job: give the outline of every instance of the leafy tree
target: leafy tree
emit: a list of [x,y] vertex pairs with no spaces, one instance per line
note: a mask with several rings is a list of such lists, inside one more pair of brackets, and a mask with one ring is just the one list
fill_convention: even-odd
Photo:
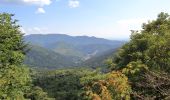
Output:
[[76,69],[72,68],[74,69],[64,69],[49,71],[42,71],[38,73],[34,76],[35,78],[34,83],[35,85],[40,87],[43,88],[44,91],[48,93],[49,96],[54,98],[58,100],[81,100],[81,96],[79,95],[84,91],[82,90],[83,86],[80,82],[80,78],[81,78],[90,74],[94,72],[91,70],[82,68]]
[[[169,89],[170,91],[169,84],[169,79],[168,79],[170,72],[170,16],[166,13],[161,13],[159,14],[157,19],[143,24],[143,29],[140,31],[132,31],[131,40],[120,49],[110,65],[111,69],[114,70],[118,70],[127,75],[132,86],[133,93],[134,99],[164,99],[168,97],[169,97]],[[165,73],[166,74],[161,74],[161,73]]]
[[12,19],[13,14],[1,13],[0,16],[0,99],[8,99],[13,100],[15,99],[20,100],[24,99],[24,92],[29,88],[28,84],[30,83],[29,69],[25,68],[22,64],[24,57],[25,50],[24,50],[26,46],[23,41],[22,36],[22,32],[19,30],[20,26],[16,24],[17,20]]
[[37,86],[33,87],[31,87],[33,88],[29,91],[30,92],[25,95],[27,97],[25,98],[30,98],[32,100],[56,100],[53,98],[49,98],[47,93],[42,90],[43,89]]
[[[101,75],[99,73],[94,76],[87,76],[82,78],[82,81],[84,85],[84,90],[87,91],[82,94],[83,99],[88,100],[122,100],[120,99],[130,100],[130,98],[131,88],[129,84],[128,79],[125,75],[120,72],[114,72],[113,70],[113,72]],[[88,81],[88,82],[86,81],[87,79]]]
[[160,13],[157,19],[150,22],[147,23],[149,24],[143,24],[143,30],[140,31],[142,32],[136,31],[132,31],[131,40],[131,41],[123,46],[119,51],[113,62],[116,64],[117,64],[116,69],[122,69],[127,66],[130,62],[135,61],[133,62],[139,61],[148,66],[149,69],[156,70],[163,70],[167,72],[169,72],[170,70],[170,47],[170,18],[168,14],[166,13]]

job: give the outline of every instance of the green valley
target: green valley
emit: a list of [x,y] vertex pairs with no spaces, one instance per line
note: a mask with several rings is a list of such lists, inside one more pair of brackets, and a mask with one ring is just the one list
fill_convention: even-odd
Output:
[[[170,14],[162,12],[158,14],[157,18],[142,24],[142,30],[131,30],[130,41],[112,40],[90,36],[72,36],[64,34],[34,34],[24,35],[22,28],[18,23],[13,14],[5,13],[0,13],[0,100],[170,100]],[[80,2],[71,2],[70,6],[76,7]],[[39,8],[39,12],[45,14],[45,10],[43,8]],[[16,1],[20,4],[23,4],[23,2]],[[41,7],[45,6],[42,2]],[[36,30],[40,31],[37,27]],[[38,4],[36,0],[35,4]]]

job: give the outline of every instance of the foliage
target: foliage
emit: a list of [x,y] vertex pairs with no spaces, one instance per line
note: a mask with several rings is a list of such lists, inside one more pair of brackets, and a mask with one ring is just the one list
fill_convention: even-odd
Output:
[[113,63],[113,58],[109,58],[105,60],[105,64],[108,69],[112,71],[113,70],[114,70],[116,65],[117,64]]
[[25,68],[22,64],[24,57],[25,49],[26,45],[23,43],[22,34],[20,30],[19,31],[20,26],[16,24],[17,20],[13,20],[12,17],[13,15],[5,13],[1,13],[3,14],[0,14],[0,99],[16,99],[20,100],[24,99],[23,95],[26,90],[29,89],[30,78],[29,73],[29,69]]
[[16,66],[12,65],[7,69],[5,70],[1,70],[0,76],[1,74],[0,83],[0,98],[3,99],[10,99],[8,98],[13,99],[11,98],[16,99],[23,99],[23,94],[24,96],[25,91],[29,89],[29,82],[30,84],[29,80],[31,80],[28,73],[29,73],[29,70],[28,69],[23,67],[22,69],[22,67],[20,68]]
[[137,81],[136,79],[136,83],[133,83],[131,84],[133,88],[134,92],[133,91],[132,96],[134,99],[151,100],[163,100],[161,99],[170,100],[167,98],[170,98],[170,75],[168,73],[162,72],[158,72],[146,71],[144,75],[143,73],[141,76],[140,75]]
[[79,68],[81,69],[64,69],[53,71],[48,71],[42,72],[42,71],[36,75],[35,76],[34,84],[44,89],[49,95],[49,96],[54,98],[58,100],[77,100],[81,99],[80,94],[84,91],[82,90],[83,86],[80,82],[80,78],[88,75],[92,73],[93,73],[93,71],[89,69]]
[[[123,74],[120,72],[112,72],[110,73],[109,73],[104,76],[106,78],[102,78],[104,77],[102,76],[95,78],[89,78],[92,79],[92,80],[85,84],[84,87],[84,88],[86,92],[83,94],[82,94],[84,97],[84,99],[95,100],[119,100],[121,99],[130,100],[130,96],[131,90],[130,86],[128,82],[128,78]],[[98,78],[102,77],[101,78],[101,79]],[[97,79],[99,80],[96,80]]]
[[99,80],[103,80],[106,79],[107,75],[108,74],[104,74],[97,70],[94,71],[85,76],[80,79],[82,85],[92,84],[94,82]]
[[123,73],[128,76],[130,76],[130,78],[133,78],[133,75],[135,77],[139,75],[137,74],[141,74],[140,73],[145,71],[149,69],[148,68],[144,63],[143,65],[141,61],[137,61],[135,62],[133,61],[129,63],[126,67],[122,69],[122,73]]
[[170,19],[168,14],[166,13],[160,13],[157,19],[152,21],[147,24],[143,24],[143,30],[140,32],[136,31],[132,31],[131,40],[131,41],[123,46],[119,51],[117,55],[114,60],[114,64],[115,62],[117,65],[117,69],[122,69],[128,65],[131,61],[140,61],[144,64],[148,66],[149,69],[154,70],[164,70],[167,72],[169,72],[170,66],[170,43]]
[[49,98],[46,92],[43,91],[42,88],[41,88],[37,86],[33,87],[32,88],[25,96],[25,97],[30,99],[33,100],[56,100],[53,98]]
[[81,58],[70,56],[65,56],[60,54],[53,51],[40,46],[34,45],[29,45],[27,46],[31,49],[26,53],[25,61],[24,59],[24,64],[25,64],[31,67],[35,67],[45,69],[52,69],[63,68],[67,67],[74,66],[76,65],[76,61],[79,62],[77,61]]
[[38,73],[35,76],[34,85],[41,87],[49,94],[49,96],[54,98],[58,100],[74,100],[93,99],[93,100],[96,98],[103,100],[109,100],[116,99],[114,100],[120,99],[124,99],[129,100],[130,98],[130,94],[131,90],[127,77],[120,72],[115,72],[104,74],[97,70],[86,69],[82,68],[83,69],[64,69],[53,71],[46,71]]
[[14,16],[6,13],[2,13],[4,14],[0,14],[0,28],[1,26],[0,31],[0,57],[1,55],[0,62],[1,66],[6,67],[8,67],[8,65],[20,65],[20,63],[22,63],[24,57],[23,53],[24,53],[25,44],[23,42],[22,38],[22,34],[19,30],[19,26],[16,24],[17,20],[14,20],[10,17]]
[[[123,73],[127,75],[132,86],[133,94],[132,92],[132,97],[135,99],[164,99],[169,96],[169,85],[169,79],[168,79],[170,72],[170,22],[170,18],[168,14],[166,13],[160,13],[157,19],[144,24],[143,25],[143,30],[139,31],[132,31],[131,40],[122,47],[118,52],[115,57],[110,64],[112,70],[119,70]],[[160,74],[162,73],[167,73],[165,74]]]
[[112,50],[108,50],[102,53],[103,54],[98,54],[94,56],[89,59],[88,59],[78,65],[83,66],[88,66],[88,67],[96,69],[96,68],[100,68],[104,71],[107,71],[108,69],[108,64],[105,62],[108,62],[107,58],[108,60],[110,58],[111,59],[115,53],[116,53],[117,49],[110,49]]

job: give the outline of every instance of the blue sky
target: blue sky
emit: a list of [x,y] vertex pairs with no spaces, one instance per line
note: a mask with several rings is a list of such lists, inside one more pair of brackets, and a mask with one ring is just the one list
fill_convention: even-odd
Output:
[[110,39],[128,39],[130,34],[130,30],[137,30],[141,29],[141,23],[149,21],[147,20],[152,20],[156,18],[158,13],[163,12],[170,13],[170,5],[169,7],[170,1],[168,0],[0,0],[0,12],[6,12],[15,14],[15,18],[19,20],[19,24],[22,25],[22,30],[27,34],[39,34],[58,33],[71,35],[76,36],[84,35],[100,37]]

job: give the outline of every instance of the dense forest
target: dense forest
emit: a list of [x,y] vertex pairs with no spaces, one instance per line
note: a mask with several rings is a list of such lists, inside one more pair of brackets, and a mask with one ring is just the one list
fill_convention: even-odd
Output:
[[[158,16],[156,20],[148,21],[149,22],[142,25],[142,30],[136,31],[131,31],[130,41],[123,45],[122,47],[113,49],[108,53],[99,57],[95,56],[95,60],[90,60],[86,62],[92,66],[87,67],[83,67],[87,63],[79,64],[79,67],[74,67],[58,69],[55,70],[38,68],[34,65],[31,67],[24,64],[25,57],[30,50],[29,46],[24,40],[23,34],[20,30],[20,26],[17,24],[17,20],[13,19],[14,14],[2,13],[0,15],[0,100],[169,100],[170,98],[170,16],[166,13],[161,12]],[[38,52],[33,55],[37,56],[44,52],[48,50],[35,46],[42,52]],[[96,62],[101,69],[94,68]],[[53,54],[49,53],[50,57],[54,54],[62,56],[53,52]],[[105,58],[105,64],[101,63]],[[64,56],[60,57],[63,62]],[[105,69],[103,72],[103,67]],[[99,58],[102,56],[102,59]],[[44,65],[44,62],[41,63]]]

